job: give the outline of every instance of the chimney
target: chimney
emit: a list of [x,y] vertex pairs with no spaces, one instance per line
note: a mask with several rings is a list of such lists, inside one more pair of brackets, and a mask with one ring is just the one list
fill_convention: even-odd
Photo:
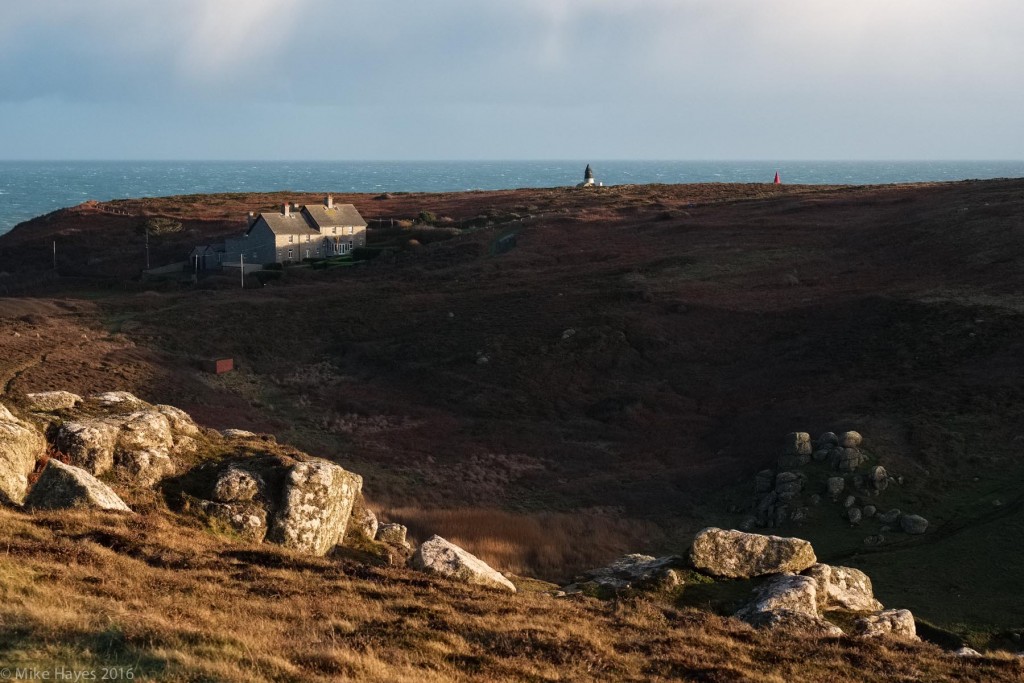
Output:
[[290,216],[290,204],[286,202],[283,207],[283,215],[286,217]]
[[328,194],[325,201],[326,205],[326,208],[331,209],[333,208],[333,196],[330,194]]
[[251,227],[256,221],[255,214],[253,211],[249,211],[247,219],[247,223],[248,227]]

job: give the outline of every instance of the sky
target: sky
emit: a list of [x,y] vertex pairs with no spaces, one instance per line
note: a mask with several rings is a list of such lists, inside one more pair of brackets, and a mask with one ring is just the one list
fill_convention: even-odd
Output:
[[1018,0],[343,0],[5,0],[0,5],[0,159],[216,159],[417,160],[428,159],[1024,159],[1024,4]]

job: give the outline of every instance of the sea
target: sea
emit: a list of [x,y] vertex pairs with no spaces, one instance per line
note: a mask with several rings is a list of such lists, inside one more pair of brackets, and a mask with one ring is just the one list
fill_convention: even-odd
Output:
[[878,184],[1024,177],[1024,161],[632,161],[568,160],[564,161],[257,161],[0,161],[0,234],[31,218],[92,199],[102,201],[120,198],[227,192],[265,192],[282,190],[320,192],[414,192],[482,190],[568,186],[581,182],[585,165],[590,162],[597,181],[607,185],[658,183],[722,182],[727,183],[771,182],[778,171],[784,184]]

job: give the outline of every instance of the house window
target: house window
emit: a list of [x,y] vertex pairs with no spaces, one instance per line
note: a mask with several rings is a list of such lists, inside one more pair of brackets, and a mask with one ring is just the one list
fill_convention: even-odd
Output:
[[293,243],[294,237],[295,236],[289,235],[288,237],[288,241],[289,243]]
[[349,226],[348,229],[348,233],[349,235],[353,235],[354,228],[351,226]]
[[310,241],[310,237],[308,234],[306,237],[306,242],[309,243]]
[[337,227],[332,227],[332,234],[337,234]]
[[290,247],[288,250],[288,260],[292,260],[293,252],[293,251]]

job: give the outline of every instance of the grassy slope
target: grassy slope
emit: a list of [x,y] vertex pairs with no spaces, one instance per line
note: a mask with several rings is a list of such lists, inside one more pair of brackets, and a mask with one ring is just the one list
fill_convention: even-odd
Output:
[[670,680],[741,681],[889,681],[894,680],[1021,681],[1021,667],[1012,656],[975,661],[953,658],[933,646],[845,640],[831,641],[763,633],[704,612],[645,600],[602,602],[591,599],[561,600],[528,591],[512,596],[434,580],[406,570],[374,568],[335,559],[310,559],[271,547],[230,542],[156,511],[134,517],[66,513],[28,515],[0,510],[0,534],[5,540],[0,560],[0,659],[4,666],[41,669],[131,667],[137,680],[198,681],[305,681],[351,679],[370,681],[531,680],[541,681]]

